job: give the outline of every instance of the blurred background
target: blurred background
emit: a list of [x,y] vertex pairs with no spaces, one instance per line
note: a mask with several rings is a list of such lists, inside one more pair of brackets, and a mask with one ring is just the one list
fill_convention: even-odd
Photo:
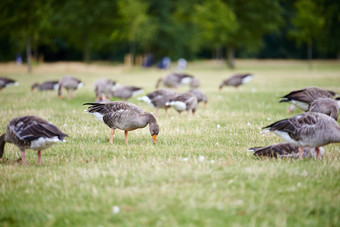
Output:
[[115,62],[148,67],[159,66],[164,58],[174,61],[183,58],[190,61],[200,59],[225,59],[229,67],[234,68],[234,58],[283,59],[333,59],[340,58],[340,1],[335,0],[184,0],[64,0],[1,0],[0,5],[0,62],[15,61],[19,64],[27,62],[29,66],[43,62],[68,61],[83,61],[89,63],[93,61]]

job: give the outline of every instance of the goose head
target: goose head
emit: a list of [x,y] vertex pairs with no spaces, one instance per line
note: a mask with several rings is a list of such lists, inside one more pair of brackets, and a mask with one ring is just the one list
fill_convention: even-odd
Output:
[[149,131],[151,136],[152,136],[153,142],[155,145],[157,138],[157,137],[159,133],[159,125],[157,123],[156,119],[152,114],[148,114],[149,124]]
[[31,87],[31,91],[32,91],[37,87],[40,85],[38,83],[34,83]]

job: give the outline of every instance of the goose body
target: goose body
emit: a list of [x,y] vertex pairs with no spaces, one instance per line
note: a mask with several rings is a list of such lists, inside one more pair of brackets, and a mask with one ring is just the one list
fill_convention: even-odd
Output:
[[143,92],[142,88],[133,86],[128,86],[120,85],[119,87],[118,85],[113,93],[114,96],[122,99],[126,101],[127,100],[130,98],[135,96]]
[[336,94],[335,92],[326,90],[320,88],[314,87],[310,87],[302,89],[291,91],[290,93],[286,95],[281,97],[280,103],[283,102],[290,102],[302,110],[306,111],[309,109],[309,105],[315,100],[319,98],[333,98]]
[[114,91],[116,87],[116,82],[112,80],[108,79],[99,79],[95,81],[94,86],[94,90],[96,94],[97,99],[101,101],[106,100],[107,97],[108,99],[112,96]]
[[165,104],[168,106],[169,106],[173,107],[178,113],[180,113],[184,111],[188,111],[188,115],[191,110],[194,115],[197,105],[197,99],[195,95],[189,92],[185,92],[183,93],[179,93],[177,94]]
[[39,91],[53,90],[57,90],[59,86],[59,81],[46,81],[40,84],[38,83],[34,83],[31,87],[32,92],[36,87]]
[[[277,144],[271,145],[264,147],[254,147],[249,149],[248,151],[253,151],[255,156],[271,157],[280,158],[298,158],[299,156],[299,151],[298,146],[288,143],[281,143]],[[304,147],[302,156],[303,158],[312,157],[316,157],[317,156],[315,148],[308,147]],[[324,151],[323,147],[320,147],[320,155],[322,156],[324,155]]]
[[6,88],[12,86],[18,86],[19,84],[19,83],[12,79],[5,77],[0,77],[0,91],[4,88]]
[[65,137],[68,136],[64,133],[54,125],[39,117],[35,116],[23,116],[11,120],[7,126],[5,134],[1,135],[0,140],[0,158],[2,157],[4,150],[4,146],[6,142],[13,143],[21,150],[22,154],[22,160],[23,164],[26,164],[25,159],[25,150],[30,149],[38,151],[38,164],[41,165],[41,150],[47,149],[54,144],[59,142],[63,142]]
[[201,102],[205,103],[203,104],[206,105],[208,101],[207,97],[201,90],[197,89],[192,89],[190,90],[189,91],[189,92],[195,95],[197,99],[198,103]]
[[319,160],[321,158],[320,154],[319,147],[332,143],[340,142],[340,128],[337,123],[334,119],[324,114],[320,113],[311,112],[307,112],[290,118],[279,121],[265,127],[264,126],[265,131],[269,131],[273,132],[284,139],[289,143],[291,143],[299,147],[299,158],[302,158],[303,147],[315,147],[318,155]]
[[147,94],[146,96],[140,97],[139,96],[138,100],[143,101],[147,103],[151,106],[157,109],[156,110],[155,116],[157,117],[158,115],[158,109],[161,108],[165,109],[166,115],[167,115],[168,108],[170,108],[170,106],[166,105],[167,102],[174,97],[176,93],[174,91],[167,89],[159,89]]
[[186,84],[190,84],[192,81],[192,85],[190,86],[199,86],[199,80],[195,78],[191,75],[182,73],[170,73],[170,74],[163,78],[161,78],[157,81],[156,88],[158,88],[159,87],[161,82],[163,82],[163,84],[165,87],[172,88],[176,88],[176,89],[181,86]]
[[318,98],[311,103],[309,107],[308,112],[317,112],[325,114],[333,118],[337,121],[339,113],[340,104],[340,100],[335,100],[331,98]]
[[66,89],[68,93],[68,97],[69,99],[72,98],[73,91],[78,89],[79,88],[83,86],[83,83],[78,79],[74,77],[70,76],[65,76],[59,80],[59,84],[58,93],[59,97],[62,98],[62,88],[64,88]]
[[237,74],[230,77],[222,82],[219,87],[220,91],[224,86],[232,86],[238,88],[240,85],[245,84],[252,80],[254,76],[252,75],[254,74],[246,73],[244,74]]
[[114,133],[117,128],[125,131],[125,140],[126,144],[128,143],[127,136],[128,132],[137,129],[146,127],[149,123],[149,131],[155,144],[157,136],[159,133],[159,127],[155,118],[152,114],[144,112],[141,108],[131,103],[126,102],[116,101],[117,102],[104,103],[86,103],[83,105],[90,105],[86,111],[87,112],[95,116],[99,120],[104,123],[111,128],[111,132],[110,143],[112,143]]

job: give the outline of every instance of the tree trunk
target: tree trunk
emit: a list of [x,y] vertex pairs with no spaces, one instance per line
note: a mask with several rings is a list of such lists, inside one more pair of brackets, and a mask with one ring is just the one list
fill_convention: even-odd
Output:
[[27,59],[28,73],[31,73],[32,71],[32,66],[31,51],[31,39],[29,35],[26,40],[26,51]]
[[83,56],[83,61],[86,63],[90,63],[90,52],[88,39],[87,36],[84,40]]
[[136,62],[136,43],[134,42],[130,42],[130,52],[132,60],[132,65],[135,66]]
[[308,67],[311,71],[312,67],[312,62],[313,50],[311,42],[310,45],[309,43],[307,48],[308,62]]
[[235,68],[234,59],[234,48],[232,46],[228,46],[230,47],[227,47],[227,62],[228,66],[230,69],[234,69]]

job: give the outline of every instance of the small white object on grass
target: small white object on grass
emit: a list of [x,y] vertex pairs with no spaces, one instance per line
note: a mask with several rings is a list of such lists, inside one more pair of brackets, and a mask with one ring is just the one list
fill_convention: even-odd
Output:
[[251,123],[249,122],[246,124],[249,126],[251,126]]
[[113,214],[117,214],[121,211],[120,210],[119,206],[113,206],[112,209]]
[[268,117],[267,120],[270,121],[272,119]]
[[221,129],[219,128],[221,127],[218,123],[217,128],[217,129]]
[[297,184],[297,187],[301,187],[301,183],[299,181]]
[[215,163],[215,160],[210,160],[210,163],[213,163],[211,164]]
[[253,88],[251,89],[252,93],[254,93],[258,90],[255,88]]
[[217,141],[216,143],[217,147],[219,144]]
[[203,162],[205,158],[204,156],[199,156],[198,160],[201,162]]
[[185,162],[188,161],[188,158],[183,158],[184,163]]

